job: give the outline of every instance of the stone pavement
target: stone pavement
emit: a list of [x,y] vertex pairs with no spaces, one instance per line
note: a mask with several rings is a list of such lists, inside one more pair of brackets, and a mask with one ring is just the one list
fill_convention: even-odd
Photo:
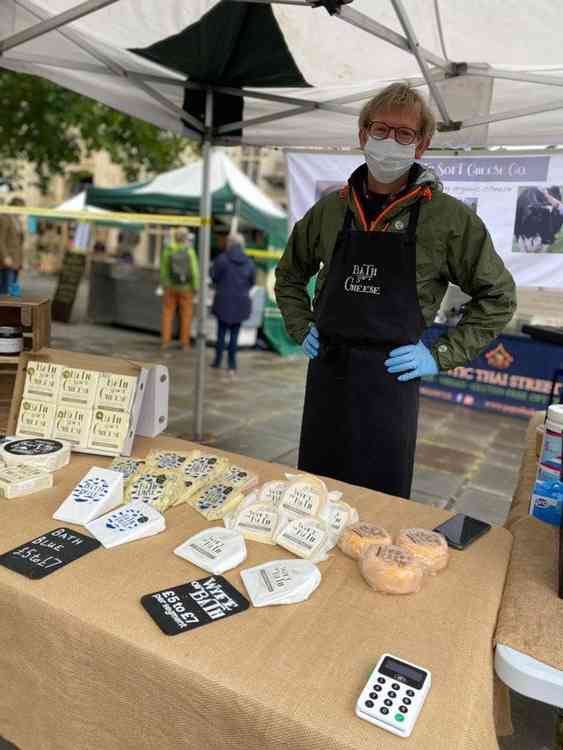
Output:
[[[476,411],[422,398],[412,499],[453,511],[462,511],[497,525],[504,524],[516,483],[526,427],[525,421]],[[239,373],[232,381],[224,371],[206,370],[207,381],[204,417],[204,441],[207,445],[290,466],[296,465],[306,366],[305,358],[283,359],[270,352],[253,350],[239,352]],[[163,362],[169,368],[171,381],[168,434],[193,439],[193,417],[195,353],[174,348],[162,355],[158,338],[152,334],[82,323],[53,325],[52,347],[152,362]],[[515,736],[501,740],[501,750],[554,750],[555,710],[513,694]],[[212,351],[209,347],[206,353],[207,361],[211,363]],[[40,292],[50,291],[43,281]]]

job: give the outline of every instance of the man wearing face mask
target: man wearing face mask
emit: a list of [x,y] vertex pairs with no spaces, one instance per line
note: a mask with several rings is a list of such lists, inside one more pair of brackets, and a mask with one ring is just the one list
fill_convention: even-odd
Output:
[[[514,281],[495,251],[484,224],[470,208],[443,192],[435,174],[417,163],[429,145],[436,123],[426,101],[406,84],[392,84],[373,98],[359,114],[359,140],[367,162],[354,171],[345,187],[320,199],[295,226],[276,272],[276,297],[290,335],[300,342],[310,361],[308,371],[298,464],[299,469],[406,498],[410,497],[416,440],[420,377],[466,364],[481,352],[511,319],[516,306]],[[425,327],[432,323],[450,281],[471,296],[458,327],[450,329],[429,349],[420,341]],[[306,289],[308,280],[318,273],[312,307]]]

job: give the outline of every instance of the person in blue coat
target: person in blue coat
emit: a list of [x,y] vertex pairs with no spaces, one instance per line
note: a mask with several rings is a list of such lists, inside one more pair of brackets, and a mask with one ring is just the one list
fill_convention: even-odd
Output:
[[226,241],[226,249],[214,262],[211,269],[211,278],[215,286],[215,296],[212,311],[218,320],[218,331],[213,368],[220,368],[225,348],[227,331],[229,333],[228,356],[229,375],[234,378],[237,369],[236,358],[239,332],[242,322],[250,316],[251,310],[250,290],[255,284],[255,268],[253,262],[244,252],[245,240],[241,234],[231,234]]

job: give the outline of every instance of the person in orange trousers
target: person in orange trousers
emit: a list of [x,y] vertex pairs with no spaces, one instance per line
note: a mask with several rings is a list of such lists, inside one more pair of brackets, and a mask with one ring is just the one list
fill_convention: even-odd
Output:
[[163,250],[160,263],[160,283],[164,292],[161,325],[161,349],[166,349],[171,346],[174,321],[177,308],[179,313],[180,331],[180,343],[183,349],[190,349],[190,339],[193,311],[193,293],[199,289],[199,269],[197,257],[193,245],[194,236],[190,231],[184,228],[175,229],[173,242],[169,243]]

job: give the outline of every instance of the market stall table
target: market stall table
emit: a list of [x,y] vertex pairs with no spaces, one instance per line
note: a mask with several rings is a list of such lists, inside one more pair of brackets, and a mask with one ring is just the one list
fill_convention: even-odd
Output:
[[[208,575],[171,552],[188,536],[210,525],[192,509],[184,505],[168,512],[166,533],[108,550],[100,548],[40,581],[32,581],[0,566],[0,675],[3,695],[0,704],[0,734],[24,750],[73,750],[77,747],[122,750],[129,747],[282,750],[385,750],[395,748],[426,750],[498,750],[493,717],[492,641],[513,539],[505,529],[496,528],[464,552],[453,551],[449,567],[414,596],[388,597],[372,592],[362,580],[355,562],[335,550],[329,560],[319,565],[324,580],[309,600],[301,604],[248,610],[239,615],[175,637],[164,636],[139,603],[143,595]],[[371,670],[384,651],[432,670],[432,688],[410,739],[396,737],[354,717],[355,703]],[[109,464],[108,460],[75,455],[70,466],[57,473],[54,489],[0,504],[0,553],[59,526],[51,515],[89,466]],[[450,515],[434,508],[331,481],[328,488],[339,489],[364,519],[376,521],[395,534],[404,526],[433,527]],[[248,557],[242,568],[291,555],[280,548],[248,542]],[[288,468],[230,454],[236,462],[258,473],[261,481],[281,477]],[[133,454],[141,456],[153,448],[192,449],[195,445],[167,438],[137,440]],[[245,594],[238,567],[224,576]]]
[[560,556],[559,548],[560,530],[529,515],[529,506],[537,469],[539,442],[537,428],[544,423],[545,413],[540,411],[530,419],[526,439],[526,446],[521,463],[518,483],[506,526],[514,536],[514,544],[496,634],[495,670],[504,683],[519,693],[563,709],[563,599],[558,597]]

